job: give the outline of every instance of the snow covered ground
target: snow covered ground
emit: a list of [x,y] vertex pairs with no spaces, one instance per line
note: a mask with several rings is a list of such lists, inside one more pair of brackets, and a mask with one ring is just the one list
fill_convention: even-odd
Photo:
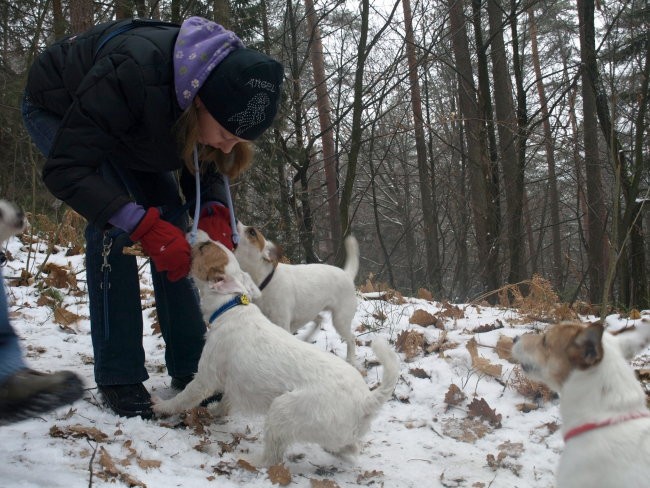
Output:
[[[11,259],[4,269],[13,325],[20,336],[31,367],[45,371],[72,369],[84,377],[87,391],[82,401],[39,418],[0,428],[0,485],[5,488],[34,487],[138,486],[143,487],[269,487],[284,483],[292,487],[328,488],[362,486],[387,487],[553,488],[554,470],[563,445],[559,430],[558,399],[541,389],[537,399],[521,396],[527,385],[501,351],[504,340],[547,324],[527,318],[514,309],[460,304],[452,305],[414,298],[380,300],[373,294],[361,295],[353,327],[358,339],[357,360],[370,387],[379,382],[380,374],[368,343],[380,335],[399,345],[402,373],[393,398],[384,406],[364,441],[363,451],[355,462],[342,461],[314,445],[298,444],[291,446],[283,469],[256,468],[245,461],[262,450],[263,418],[238,415],[209,420],[198,411],[184,418],[149,420],[119,418],[102,405],[94,383],[88,306],[82,255],[65,256],[67,249],[57,247],[47,259],[51,272],[41,274],[36,282],[17,287],[16,280],[26,268],[34,275],[48,254],[45,241],[28,246],[15,237],[7,245]],[[164,342],[152,326],[155,321],[150,278],[144,265],[141,280],[144,293],[145,347],[150,378],[145,386],[163,398],[172,394],[164,364]],[[323,330],[316,335],[314,346],[345,357],[345,345],[327,321]],[[607,318],[610,328],[626,325],[630,321],[614,315]],[[646,350],[636,364],[646,364],[650,352]]]

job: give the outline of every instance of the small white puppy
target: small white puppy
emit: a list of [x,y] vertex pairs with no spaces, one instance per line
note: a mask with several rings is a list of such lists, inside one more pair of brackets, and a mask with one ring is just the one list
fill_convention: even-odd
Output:
[[[175,397],[165,401],[154,399],[153,410],[159,414],[172,414],[197,406],[203,399],[217,391],[223,392],[222,404],[241,411],[267,414],[265,427],[263,464],[270,465],[281,463],[286,447],[295,442],[313,442],[332,452],[343,456],[356,454],[360,446],[360,439],[369,429],[371,421],[381,407],[391,396],[399,375],[398,357],[384,340],[374,340],[372,348],[383,367],[382,384],[371,392],[361,375],[354,367],[337,357],[300,340],[268,320],[255,305],[246,303],[245,295],[255,297],[259,292],[249,275],[241,270],[233,254],[222,245],[209,239],[204,232],[200,232],[192,249],[191,275],[199,290],[204,318],[211,325],[194,379]],[[215,408],[221,411],[227,410],[222,405]]]
[[345,239],[346,259],[344,269],[329,265],[316,263],[295,265],[278,262],[281,253],[273,243],[266,240],[258,229],[238,223],[237,227],[241,238],[235,253],[242,269],[249,273],[262,292],[261,297],[255,299],[255,303],[272,322],[293,333],[309,322],[314,321],[314,326],[308,334],[307,339],[319,328],[322,320],[320,313],[326,311],[331,313],[333,326],[347,344],[346,360],[351,364],[355,364],[355,337],[351,330],[351,323],[357,310],[357,300],[354,282],[359,266],[359,250],[357,241],[352,235]]
[[529,377],[544,383],[559,393],[563,433],[566,445],[561,457],[557,477],[557,488],[647,488],[650,484],[650,412],[646,406],[646,396],[627,360],[650,343],[650,320],[644,319],[632,329],[615,336],[605,331],[600,323],[587,325],[577,322],[564,322],[551,327],[543,334],[526,334],[516,340],[512,354]]
[[24,214],[16,205],[6,200],[0,200],[0,243],[4,242],[12,236],[23,231],[26,226],[26,222]]

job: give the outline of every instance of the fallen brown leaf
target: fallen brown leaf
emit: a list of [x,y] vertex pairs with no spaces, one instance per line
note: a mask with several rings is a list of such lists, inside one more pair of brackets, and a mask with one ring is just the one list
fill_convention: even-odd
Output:
[[437,321],[436,316],[422,309],[417,309],[409,319],[409,323],[419,325],[423,327],[427,327],[431,325],[435,325]]
[[104,442],[108,440],[108,436],[95,427],[90,427],[79,425],[65,426],[67,427],[59,428],[56,424],[49,429],[50,436],[55,437],[67,438],[70,437],[79,438],[83,437],[98,442]]
[[402,331],[397,337],[395,345],[397,351],[405,354],[405,360],[409,361],[413,359],[418,355],[424,344],[424,338],[423,334],[414,330],[410,330],[406,331]]
[[488,404],[483,398],[479,399],[475,398],[468,406],[468,415],[471,417],[478,417],[482,419],[486,420],[492,425],[497,428],[501,427],[502,414],[497,414],[495,410],[491,409]]
[[338,484],[335,481],[327,479],[320,480],[310,479],[310,484],[311,488],[340,488]]
[[269,467],[267,471],[269,479],[273,484],[277,484],[282,486],[286,486],[291,482],[292,478],[290,471],[282,464],[278,464]]
[[466,396],[458,386],[454,384],[451,384],[445,396],[444,401],[448,406],[452,406],[457,405],[461,403],[465,400]]

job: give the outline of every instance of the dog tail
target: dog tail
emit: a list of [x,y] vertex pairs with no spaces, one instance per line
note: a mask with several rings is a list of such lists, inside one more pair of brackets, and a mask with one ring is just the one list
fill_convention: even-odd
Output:
[[382,338],[375,338],[372,343],[372,348],[378,360],[383,367],[383,375],[381,383],[372,393],[367,405],[365,407],[366,414],[374,414],[392,395],[400,373],[399,359],[386,340]]
[[353,235],[349,235],[344,242],[346,253],[346,259],[344,267],[344,270],[351,278],[354,281],[358,271],[359,267],[359,247],[358,242]]

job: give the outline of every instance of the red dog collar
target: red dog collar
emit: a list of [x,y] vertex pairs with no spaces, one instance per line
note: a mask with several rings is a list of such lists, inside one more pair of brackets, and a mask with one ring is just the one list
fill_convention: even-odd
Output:
[[600,422],[588,423],[584,424],[568,431],[564,436],[565,443],[569,441],[572,438],[580,435],[586,432],[600,428],[621,423],[627,421],[641,418],[650,417],[650,412],[639,412],[609,419]]

